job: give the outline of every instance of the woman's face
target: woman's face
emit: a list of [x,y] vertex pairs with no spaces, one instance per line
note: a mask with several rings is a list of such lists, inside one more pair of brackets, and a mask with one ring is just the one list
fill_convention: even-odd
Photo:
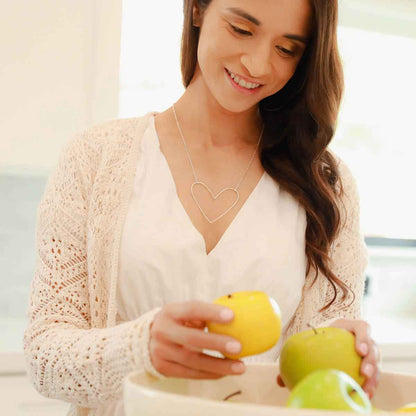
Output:
[[[260,101],[282,89],[294,73],[306,47],[307,40],[311,34],[312,12],[309,0],[212,0],[204,14],[202,22],[198,21],[197,11],[194,7],[194,23],[201,27],[198,49],[198,64],[205,84],[210,92],[225,109],[235,112],[245,111],[254,106]],[[234,75],[242,79],[247,79],[261,86],[250,89],[253,85],[236,85]]]

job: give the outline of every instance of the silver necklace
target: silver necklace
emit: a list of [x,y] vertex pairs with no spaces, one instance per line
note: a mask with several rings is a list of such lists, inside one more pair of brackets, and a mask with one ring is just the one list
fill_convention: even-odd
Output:
[[[225,188],[218,193],[214,197],[214,195],[210,188],[203,182],[198,180],[185,140],[179,123],[177,117],[174,105],[172,107],[179,132],[183,141],[188,158],[191,165],[195,180],[191,186],[191,194],[195,202],[199,208],[201,212],[209,223],[213,223],[217,221],[230,211],[237,203],[239,199],[239,194],[238,189],[240,185],[247,173],[252,163],[261,139],[264,129],[264,125],[263,125],[257,145],[254,151],[247,168],[237,185],[233,188],[234,187]],[[206,188],[209,192],[214,200],[215,200],[223,193],[230,190],[234,192],[236,196],[236,200],[232,204],[225,212],[216,218],[212,220],[206,215],[194,194],[194,186],[202,186]]]

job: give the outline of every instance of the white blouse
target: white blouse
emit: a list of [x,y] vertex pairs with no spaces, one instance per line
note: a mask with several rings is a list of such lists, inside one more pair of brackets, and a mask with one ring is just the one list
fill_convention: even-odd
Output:
[[[219,297],[229,293],[245,290],[261,290],[276,300],[281,310],[283,332],[299,304],[305,279],[306,267],[305,241],[306,215],[304,208],[287,192],[281,189],[271,176],[265,173],[213,250],[207,256],[204,238],[194,226],[181,204],[169,166],[161,149],[155,126],[153,113],[141,142],[141,152],[135,175],[134,186],[121,239],[117,300],[118,311],[117,323],[133,320],[150,310],[168,303],[195,300],[210,302]],[[242,358],[243,362],[276,360],[281,348],[280,340],[272,349],[261,354]],[[105,415],[123,415],[122,399],[105,411]],[[211,355],[222,356],[219,352],[205,351]]]

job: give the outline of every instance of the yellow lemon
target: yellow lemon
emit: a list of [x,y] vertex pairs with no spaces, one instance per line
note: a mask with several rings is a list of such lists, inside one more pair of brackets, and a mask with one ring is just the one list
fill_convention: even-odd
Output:
[[415,412],[416,414],[416,402],[412,402],[396,410],[396,412]]
[[241,291],[219,297],[214,303],[225,306],[234,311],[234,319],[230,322],[225,324],[213,322],[207,323],[207,327],[210,332],[227,335],[237,339],[242,345],[242,349],[239,354],[234,355],[228,354],[223,354],[228,358],[235,359],[264,352],[273,347],[279,341],[281,334],[281,311],[276,301],[265,293],[261,291]]

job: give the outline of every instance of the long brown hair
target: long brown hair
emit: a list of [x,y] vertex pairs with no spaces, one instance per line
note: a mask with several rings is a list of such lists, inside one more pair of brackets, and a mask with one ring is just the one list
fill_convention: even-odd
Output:
[[[260,101],[259,106],[264,125],[264,131],[260,147],[261,162],[265,171],[277,181],[279,185],[300,202],[306,211],[307,222],[306,235],[307,275],[312,267],[315,271],[314,284],[320,270],[334,288],[334,298],[320,312],[330,307],[337,298],[337,285],[343,290],[342,302],[351,291],[354,303],[355,293],[331,271],[329,254],[333,243],[341,228],[340,204],[343,188],[336,160],[327,149],[335,131],[336,122],[344,86],[343,72],[337,44],[337,33],[338,7],[337,0],[310,0],[313,10],[314,27],[313,34],[308,44],[293,76],[283,88],[275,94]],[[199,27],[193,26],[193,4],[197,4],[202,16],[212,0],[184,0],[184,22],[181,47],[181,60],[182,82],[186,89],[194,74],[197,61],[197,52],[199,36]]]

